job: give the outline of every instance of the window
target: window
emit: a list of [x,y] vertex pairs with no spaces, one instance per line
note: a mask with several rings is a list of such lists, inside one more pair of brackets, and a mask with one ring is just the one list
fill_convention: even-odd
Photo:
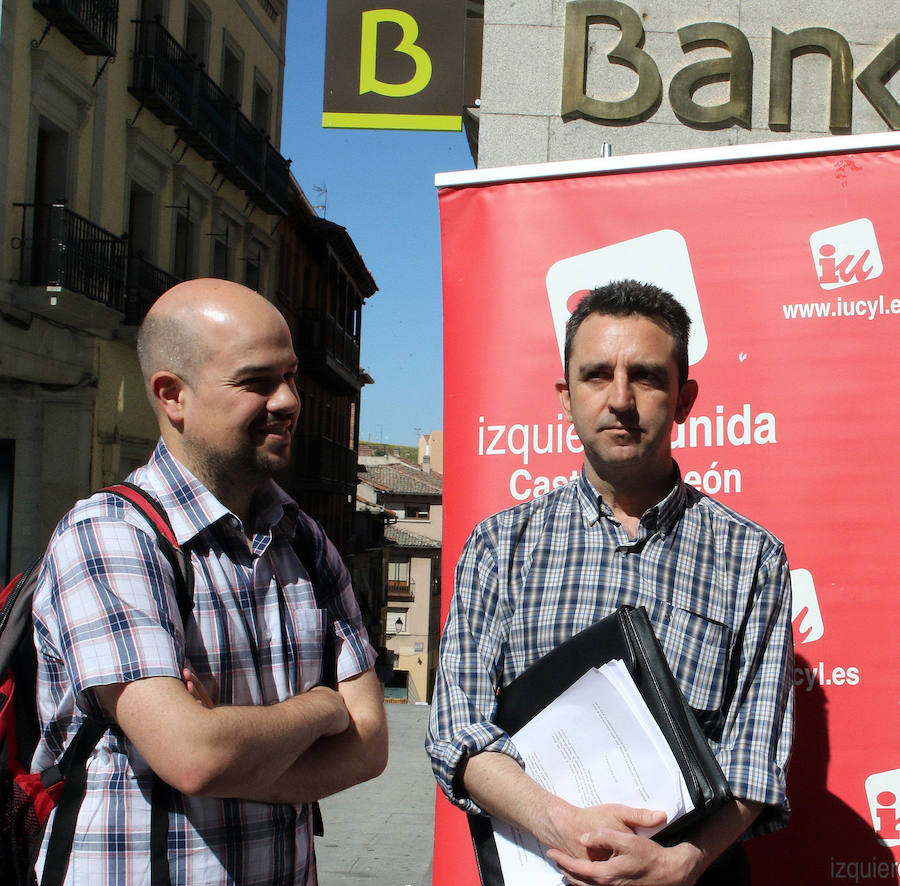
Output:
[[165,25],[166,18],[165,11],[165,0],[141,0],[139,16],[140,20],[145,21],[152,21],[158,19]]
[[404,517],[405,519],[414,520],[428,520],[430,515],[430,506],[426,504],[409,504],[405,506]]
[[244,285],[251,290],[260,292],[261,274],[260,260],[258,255],[245,258],[245,264]]
[[132,181],[129,198],[129,211],[128,234],[129,252],[133,255],[139,255],[150,261],[154,260],[155,252],[154,247],[153,202],[153,195],[150,191],[136,183]]
[[391,561],[388,565],[388,571],[389,583],[394,584],[399,584],[408,585],[409,579],[409,560],[405,561]]
[[231,259],[231,250],[229,240],[229,229],[226,223],[224,235],[214,235],[213,245],[212,268],[212,276],[221,279],[231,279],[230,273]]
[[268,251],[256,241],[252,239],[249,254],[245,257],[244,284],[252,290],[262,293],[265,283],[265,270],[267,265]]
[[266,134],[270,134],[272,94],[271,88],[257,76],[254,81],[251,117],[254,126]]
[[68,179],[69,134],[42,116],[38,125],[34,181],[34,203],[40,207],[33,210],[32,246],[30,259],[32,279],[42,280],[59,273],[59,248],[51,242],[51,231],[50,210],[46,208],[51,204],[66,203]]
[[195,254],[195,226],[187,214],[179,213],[176,219],[174,262],[173,272],[175,276],[183,280],[196,277]]
[[184,45],[188,55],[194,56],[204,65],[208,64],[208,49],[209,17],[202,8],[189,1],[186,12],[185,35]]
[[223,45],[221,87],[224,92],[240,104],[243,96],[243,67],[241,54],[226,35],[225,41]]
[[69,137],[67,132],[42,116],[39,120],[38,128],[34,188],[34,198],[36,203],[44,204],[65,202],[68,195],[68,171]]

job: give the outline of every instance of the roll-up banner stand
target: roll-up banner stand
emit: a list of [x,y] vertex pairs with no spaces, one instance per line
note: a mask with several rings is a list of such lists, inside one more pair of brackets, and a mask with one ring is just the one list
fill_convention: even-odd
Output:
[[[682,300],[693,318],[690,363],[701,392],[687,423],[675,427],[674,454],[685,480],[766,526],[784,541],[792,567],[797,725],[788,789],[794,815],[785,831],[749,843],[755,882],[762,884],[897,883],[900,840],[900,543],[894,539],[900,512],[900,134],[888,133],[443,174],[437,176],[442,235],[445,348],[444,619],[453,587],[453,568],[470,530],[484,516],[551,490],[576,475],[582,462],[581,446],[561,412],[553,384],[560,375],[564,321],[584,291],[612,279],[631,277],[661,285]],[[433,878],[434,886],[475,886],[478,882],[464,815],[438,797]]]

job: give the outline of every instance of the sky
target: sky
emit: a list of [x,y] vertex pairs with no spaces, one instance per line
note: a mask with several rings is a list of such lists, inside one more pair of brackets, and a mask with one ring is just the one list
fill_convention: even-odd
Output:
[[337,129],[324,129],[321,124],[324,71],[326,0],[293,0],[288,5],[287,40],[281,154],[292,161],[291,170],[312,205],[326,204],[318,213],[347,229],[379,289],[363,306],[361,365],[376,381],[362,389],[360,439],[405,445],[416,444],[419,434],[442,429],[442,323],[439,218],[434,173],[475,168],[464,133],[438,133]]

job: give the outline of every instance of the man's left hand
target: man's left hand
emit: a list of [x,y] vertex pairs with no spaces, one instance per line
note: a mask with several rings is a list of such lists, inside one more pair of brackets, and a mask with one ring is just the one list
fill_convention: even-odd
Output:
[[215,705],[214,697],[218,694],[214,679],[210,681],[209,689],[200,679],[188,663],[182,670],[182,678],[187,690],[195,700],[202,706],[209,709],[213,709]]

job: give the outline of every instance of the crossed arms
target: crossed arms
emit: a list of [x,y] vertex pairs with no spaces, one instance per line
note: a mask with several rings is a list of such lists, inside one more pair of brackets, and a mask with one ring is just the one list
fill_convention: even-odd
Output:
[[184,794],[278,803],[297,804],[314,801],[381,774],[387,762],[387,731],[380,685],[372,669],[338,684],[337,692],[322,686],[272,705],[209,707],[199,703],[179,679],[155,677],[95,688],[96,696],[158,776]]

